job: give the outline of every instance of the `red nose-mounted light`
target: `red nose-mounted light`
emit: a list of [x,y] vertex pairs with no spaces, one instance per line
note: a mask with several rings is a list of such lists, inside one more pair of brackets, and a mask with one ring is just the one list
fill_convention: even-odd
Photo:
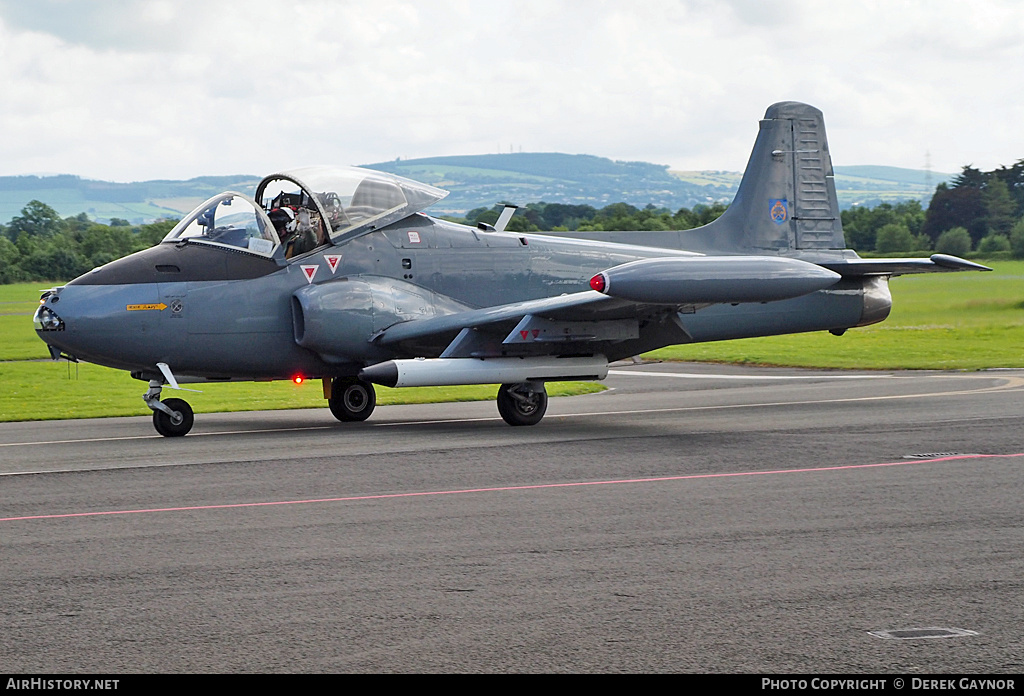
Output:
[[589,284],[593,290],[604,293],[607,287],[607,279],[604,273],[598,273],[591,278]]

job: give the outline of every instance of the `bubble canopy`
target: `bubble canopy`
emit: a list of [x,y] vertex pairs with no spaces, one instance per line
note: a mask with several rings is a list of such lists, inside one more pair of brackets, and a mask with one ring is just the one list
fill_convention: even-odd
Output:
[[281,244],[281,239],[268,214],[278,208],[290,210],[293,218],[312,230],[316,246],[341,243],[401,219],[422,210],[449,194],[446,190],[386,173],[354,167],[309,167],[286,171],[266,177],[257,187],[254,198],[235,192],[222,193],[207,200],[175,226],[162,241],[167,242],[191,241],[235,248],[265,256],[273,256]]
[[255,198],[265,210],[286,206],[303,208],[317,214],[323,236],[336,244],[386,225],[422,210],[448,195],[445,190],[391,174],[354,167],[307,167],[283,172],[266,177],[256,188]]

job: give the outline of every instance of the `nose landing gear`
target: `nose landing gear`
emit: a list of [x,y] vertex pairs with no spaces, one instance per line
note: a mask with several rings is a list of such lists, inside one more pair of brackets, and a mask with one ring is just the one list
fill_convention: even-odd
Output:
[[194,412],[188,403],[182,399],[172,398],[161,401],[160,396],[163,384],[161,380],[154,379],[149,381],[149,389],[143,397],[146,404],[153,412],[153,423],[157,432],[166,437],[180,437],[186,435],[192,428],[194,421]]

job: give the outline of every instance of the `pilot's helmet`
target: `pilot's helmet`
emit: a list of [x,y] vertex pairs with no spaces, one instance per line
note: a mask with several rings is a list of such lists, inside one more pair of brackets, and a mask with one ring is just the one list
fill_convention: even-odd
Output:
[[275,208],[269,212],[268,216],[274,225],[278,232],[284,231],[288,224],[294,220],[294,213],[289,207],[284,207],[282,208]]

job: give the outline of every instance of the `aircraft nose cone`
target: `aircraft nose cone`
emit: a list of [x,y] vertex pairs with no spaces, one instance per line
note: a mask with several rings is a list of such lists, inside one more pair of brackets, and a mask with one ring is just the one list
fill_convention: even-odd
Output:
[[[65,328],[64,322],[58,314],[50,307],[42,305],[36,311],[33,316],[33,323],[36,330],[41,333],[56,331],[63,331]],[[43,339],[46,340],[44,334]]]
[[33,324],[38,336],[46,343],[52,358],[57,359],[62,355],[63,340],[66,336],[66,324],[54,306],[59,302],[59,298],[53,289],[44,293],[40,301],[40,305],[33,314]]
[[160,288],[155,284],[104,285],[74,282],[44,294],[33,318],[37,334],[50,348],[51,356],[64,354],[78,360],[131,371],[150,367],[163,360],[168,350],[180,344],[185,327],[183,322],[173,321],[164,313],[169,306],[160,302]]
[[66,327],[64,320],[56,310],[55,306],[59,301],[59,289],[52,288],[43,292],[40,302],[33,315],[32,321],[38,336],[46,343],[51,356],[55,360],[59,358],[63,352],[60,346],[55,345],[59,338],[64,336]]

